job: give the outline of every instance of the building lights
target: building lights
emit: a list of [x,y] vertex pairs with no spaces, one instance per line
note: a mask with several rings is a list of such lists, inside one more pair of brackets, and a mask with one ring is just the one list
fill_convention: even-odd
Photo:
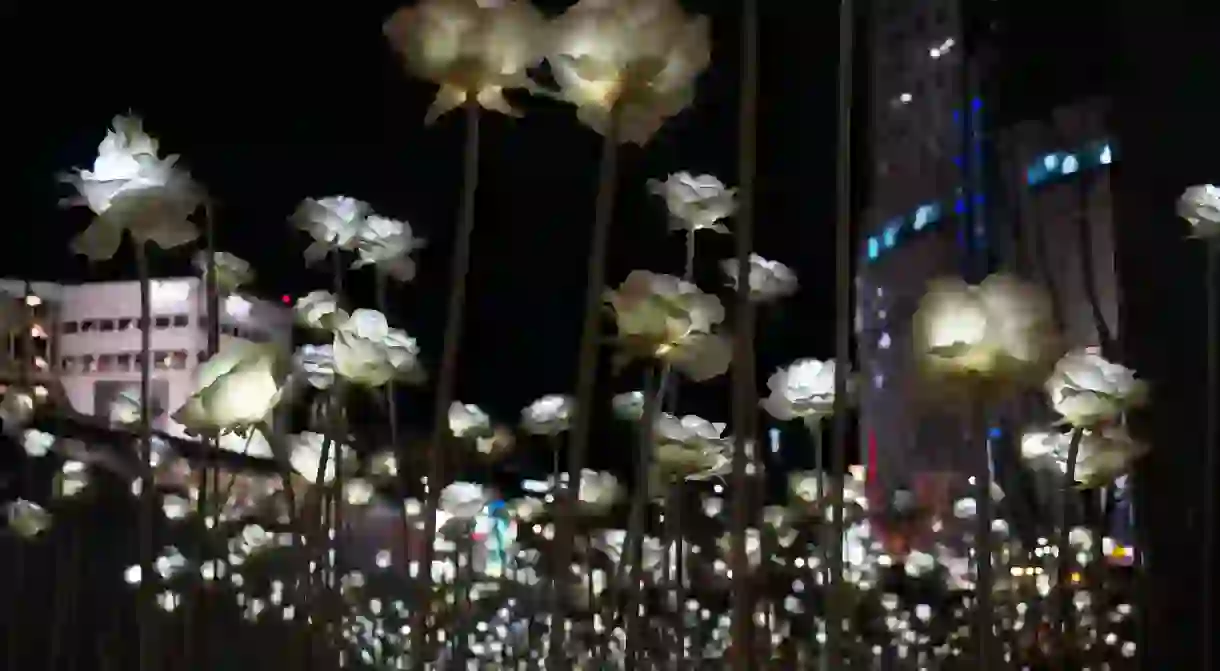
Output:
[[25,297],[25,304],[30,307],[36,307],[42,304],[42,300],[38,295],[30,294]]
[[1083,149],[1073,152],[1053,152],[1042,155],[1033,161],[1026,171],[1026,181],[1028,186],[1036,186],[1075,174],[1081,171],[1111,164],[1113,159],[1112,146],[1107,142],[1094,143]]

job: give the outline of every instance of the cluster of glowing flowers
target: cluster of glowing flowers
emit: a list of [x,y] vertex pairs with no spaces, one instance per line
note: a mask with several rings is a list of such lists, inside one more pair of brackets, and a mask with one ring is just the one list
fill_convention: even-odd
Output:
[[801,359],[774,373],[766,382],[771,394],[760,401],[760,406],[775,419],[785,421],[799,418],[807,420],[819,420],[833,415],[835,396],[835,361],[822,362],[816,359]]
[[[1078,452],[1075,464],[1074,477],[1077,483],[1086,488],[1104,486],[1127,472],[1135,461],[1148,451],[1147,445],[1135,439],[1122,426],[1108,426],[1100,429],[1084,429],[1079,437]],[[1031,431],[1024,434],[1021,441],[1021,456],[1036,468],[1048,467],[1061,475],[1066,474],[1072,434],[1053,431]]]
[[504,97],[505,89],[533,88],[526,71],[545,57],[546,24],[542,16],[530,3],[518,0],[424,0],[413,6],[399,9],[383,24],[383,32],[411,74],[439,85],[440,89],[426,116],[425,123],[431,123],[444,114],[462,105],[472,97],[483,108],[514,116],[515,111]]
[[734,214],[737,208],[735,189],[727,188],[719,179],[712,175],[693,176],[687,172],[680,172],[669,175],[665,181],[649,180],[648,187],[651,192],[664,198],[669,215],[670,229],[692,231],[705,229],[720,233],[728,233],[729,229],[721,222]]
[[[789,474],[788,479],[789,492],[794,499],[805,504],[820,506],[827,499],[835,484],[832,476],[826,472],[808,471],[796,471]],[[847,475],[843,480],[844,494],[844,503],[858,507],[862,510],[868,510],[867,485],[864,468],[854,466],[849,468]]]
[[305,198],[291,217],[298,228],[308,233],[315,240],[303,253],[307,262],[314,263],[333,251],[356,251],[360,257],[352,263],[352,269],[373,265],[390,276],[403,282],[414,278],[416,267],[409,254],[425,246],[424,240],[414,236],[411,227],[405,222],[374,214],[368,203],[346,196],[333,196],[319,199]]
[[1068,424],[1078,427],[1092,427],[1117,420],[1122,413],[1145,402],[1147,394],[1146,384],[1136,378],[1134,371],[1106,360],[1097,348],[1090,347],[1069,352],[1058,361],[1045,386],[1052,407]]
[[480,515],[491,498],[490,493],[481,485],[474,483],[460,481],[449,484],[441,491],[438,502],[438,511],[449,517],[460,519],[473,519]]
[[457,438],[471,438],[487,434],[491,431],[491,424],[490,417],[476,405],[453,401],[448,411],[448,424],[451,432]]
[[672,365],[695,381],[702,381],[721,375],[727,371],[731,357],[731,347],[729,341],[713,329],[724,320],[724,308],[717,297],[704,293],[695,285],[672,276],[637,270],[631,272],[617,290],[608,291],[606,299],[612,307],[624,354],[627,358],[642,357],[655,358]]
[[1061,352],[1049,297],[1041,288],[1005,274],[993,274],[978,285],[971,285],[958,278],[934,280],[919,303],[914,319],[915,355],[927,374],[934,380],[1000,383],[1041,382]]
[[401,379],[411,382],[421,382],[425,376],[419,357],[418,343],[404,331],[389,327],[385,315],[375,310],[359,309],[335,328],[333,347],[335,372],[353,383],[369,387],[380,387],[392,379]]
[[158,156],[158,141],[145,133],[140,119],[128,116],[115,116],[112,128],[98,147],[98,153],[91,170],[80,170],[64,179],[78,190],[79,196],[65,202],[72,205],[85,204],[97,215],[90,226],[72,241],[73,251],[94,261],[109,260],[119,248],[124,230],[129,232],[137,244],[150,242],[167,249],[190,243],[198,237],[198,231],[189,218],[203,201],[203,193],[186,172],[176,166],[177,156],[171,155],[163,159]]
[[[623,497],[623,489],[614,474],[588,469],[582,469],[579,486],[578,503],[581,511],[587,514],[601,514],[606,512]],[[550,494],[567,486],[569,479],[568,473],[559,473],[558,479],[553,474],[544,481],[525,480],[521,483],[522,489],[528,492]]]
[[[215,269],[217,289],[222,296],[237,290],[241,286],[254,281],[255,274],[250,264],[236,255],[226,252],[220,251],[213,254],[213,264]],[[202,250],[195,255],[193,262],[196,269],[206,278],[209,270],[207,250]]]
[[[794,294],[799,289],[799,281],[794,271],[782,263],[766,259],[756,254],[750,254],[748,280],[748,294],[751,301],[758,302],[767,302],[777,300]],[[721,262],[721,266],[729,281],[729,286],[737,289],[739,278],[738,264],[736,259],[726,259]]]
[[1189,186],[1181,196],[1177,204],[1177,212],[1192,225],[1194,237],[1207,238],[1220,235],[1220,187],[1209,184]]
[[562,97],[577,108],[577,118],[602,135],[611,131],[612,119],[616,117],[616,141],[645,144],[667,119],[688,107],[694,100],[697,76],[710,64],[710,26],[706,17],[689,17],[676,0],[580,0],[552,23],[552,49],[547,57]]
[[521,417],[522,428],[528,433],[535,435],[550,436],[556,436],[568,430],[575,410],[575,400],[569,396],[565,395],[552,394],[541,397],[522,410]]
[[276,345],[233,339],[219,352],[200,365],[196,371],[195,392],[172,417],[192,433],[207,433],[235,431],[264,423],[280,400],[288,374],[288,368]]

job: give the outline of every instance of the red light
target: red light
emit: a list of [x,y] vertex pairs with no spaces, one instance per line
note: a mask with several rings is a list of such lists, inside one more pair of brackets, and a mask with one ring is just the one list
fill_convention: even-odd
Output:
[[286,305],[291,304],[291,297],[286,294],[281,296],[281,299],[282,303]]

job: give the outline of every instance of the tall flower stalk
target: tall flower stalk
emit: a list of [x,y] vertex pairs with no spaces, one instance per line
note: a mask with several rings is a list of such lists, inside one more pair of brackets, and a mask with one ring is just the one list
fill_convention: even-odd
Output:
[[142,671],[150,671],[156,667],[155,632],[155,604],[153,526],[156,511],[155,486],[153,478],[152,433],[151,282],[145,245],[137,242],[135,251],[140,290],[140,330],[141,334],[140,375],[140,412],[139,435],[140,454],[139,537],[139,561],[141,578],[139,588],[139,643],[140,667]]

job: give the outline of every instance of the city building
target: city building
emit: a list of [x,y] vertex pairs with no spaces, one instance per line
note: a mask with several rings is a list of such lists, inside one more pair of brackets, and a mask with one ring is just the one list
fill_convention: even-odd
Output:
[[865,19],[867,115],[864,165],[860,170],[865,186],[865,204],[861,214],[856,283],[856,342],[862,377],[859,396],[861,453],[869,463],[871,477],[890,486],[906,485],[907,473],[969,470],[960,449],[963,435],[960,419],[939,416],[920,401],[911,352],[910,320],[928,281],[941,275],[973,275],[985,269],[981,262],[987,243],[986,204],[982,166],[985,153],[984,100],[975,84],[985,63],[986,34],[990,26],[980,4],[948,0],[915,3],[889,0],[872,3]]
[[[138,392],[142,346],[139,322],[141,307],[140,283],[133,281],[61,285],[0,279],[6,307],[0,316],[10,339],[5,361],[0,366],[9,383],[31,374],[43,385],[58,384],[75,410],[86,414],[105,414],[115,396],[130,389]],[[193,391],[193,371],[207,356],[208,323],[206,288],[198,277],[153,279],[150,285],[153,403],[160,412],[171,412],[181,406]],[[221,347],[232,338],[281,343],[286,350],[291,346],[292,313],[289,307],[236,294],[221,299]],[[30,356],[24,355],[27,341],[41,344]]]

